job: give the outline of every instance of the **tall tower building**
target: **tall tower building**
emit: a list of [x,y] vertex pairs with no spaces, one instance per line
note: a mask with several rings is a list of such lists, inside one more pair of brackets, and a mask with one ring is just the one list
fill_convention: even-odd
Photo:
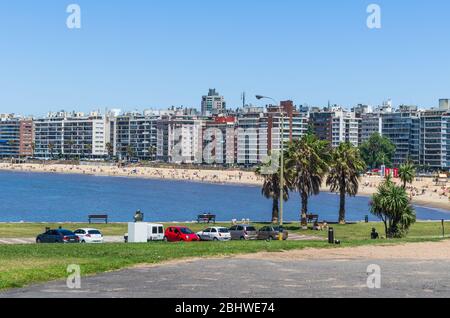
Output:
[[203,96],[202,99],[201,105],[202,115],[208,115],[219,114],[223,112],[226,108],[226,103],[224,97],[219,94],[216,90],[217,89],[209,89],[208,95]]

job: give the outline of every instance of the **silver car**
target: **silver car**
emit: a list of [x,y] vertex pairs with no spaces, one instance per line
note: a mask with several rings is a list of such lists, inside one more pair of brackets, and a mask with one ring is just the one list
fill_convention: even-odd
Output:
[[219,227],[212,227],[214,228],[209,228],[197,233],[198,237],[199,236],[202,241],[229,241],[231,240],[231,236],[229,231],[227,228]]
[[232,240],[257,240],[258,236],[258,232],[256,228],[253,226],[243,224],[245,225],[237,225],[233,226],[230,228],[230,232]]

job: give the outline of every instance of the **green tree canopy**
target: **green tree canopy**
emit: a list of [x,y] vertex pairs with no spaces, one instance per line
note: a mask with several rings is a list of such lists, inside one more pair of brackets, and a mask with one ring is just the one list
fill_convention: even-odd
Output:
[[392,158],[396,150],[396,146],[388,138],[381,136],[378,132],[377,134],[372,135],[369,140],[363,143],[360,148],[361,155],[367,166],[371,168],[378,168],[382,165],[392,166]]

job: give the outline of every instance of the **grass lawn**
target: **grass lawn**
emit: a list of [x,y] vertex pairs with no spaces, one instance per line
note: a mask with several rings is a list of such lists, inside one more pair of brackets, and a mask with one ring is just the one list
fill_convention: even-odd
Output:
[[[56,228],[61,227],[71,230],[75,230],[79,228],[92,227],[101,230],[104,235],[109,236],[121,236],[128,231],[126,223],[100,224],[66,224],[26,223],[0,223],[0,238],[33,238],[44,231],[45,227]],[[361,223],[346,225],[331,225],[335,230],[337,239],[343,240],[366,239],[370,238],[371,229],[375,227],[380,234],[380,236],[384,236],[384,228],[383,223]],[[442,228],[440,222],[418,222],[412,226],[408,237],[413,238],[430,238],[442,236]],[[305,231],[300,230],[299,223],[294,224],[285,224],[286,228],[292,233],[302,234],[315,236],[326,237],[328,233],[309,230]],[[204,224],[184,224],[180,223],[179,225],[184,225],[191,228],[195,233],[209,226]],[[450,238],[450,221],[445,224],[446,233]],[[219,226],[231,227],[230,223],[225,224],[215,224]],[[263,227],[264,223],[255,224],[257,228]],[[170,224],[164,224],[167,226]]]
[[[379,223],[360,224],[350,225],[334,225],[337,239],[343,241],[341,246],[331,246],[324,240],[303,241],[269,242],[262,241],[246,242],[236,241],[224,243],[207,242],[193,243],[164,243],[83,245],[79,244],[67,245],[51,244],[33,245],[0,245],[0,290],[9,288],[22,287],[32,283],[43,282],[67,277],[66,269],[69,264],[77,264],[81,266],[83,275],[99,273],[128,267],[140,264],[154,264],[166,261],[196,257],[226,256],[231,255],[253,253],[264,251],[273,252],[307,248],[331,248],[348,247],[375,244],[395,244],[408,242],[437,241],[441,233],[441,223],[417,223],[412,227],[408,238],[400,240],[384,240],[372,241],[368,239],[372,227],[376,227],[382,236],[384,232],[383,225]],[[47,226],[56,227],[61,224],[0,224],[0,238],[33,237]],[[93,225],[103,231],[105,235],[122,235],[127,229],[126,224],[111,224],[109,225]],[[300,231],[298,224],[288,224],[286,228],[293,233],[311,235],[326,238],[327,232]],[[79,227],[87,227],[87,224],[62,224],[63,227],[74,230]],[[188,226],[195,231],[205,228],[205,225],[189,224]],[[445,225],[450,233],[450,222]]]

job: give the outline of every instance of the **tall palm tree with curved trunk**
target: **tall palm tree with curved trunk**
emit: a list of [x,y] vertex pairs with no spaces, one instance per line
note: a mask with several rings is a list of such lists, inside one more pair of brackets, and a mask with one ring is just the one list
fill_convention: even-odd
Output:
[[325,176],[328,171],[328,165],[330,157],[329,144],[327,141],[318,140],[314,135],[308,134],[297,140],[291,141],[288,145],[286,153],[286,166],[288,185],[291,190],[299,192],[301,199],[301,224],[304,229],[307,228],[308,202],[310,197],[314,195],[318,195]]
[[414,164],[410,162],[407,162],[399,166],[399,177],[401,180],[403,184],[403,189],[406,189],[407,183],[411,184],[413,182],[416,175],[416,170]]
[[[272,222],[275,224],[279,222],[279,209],[281,184],[280,175],[281,172],[280,169],[275,173],[271,173],[272,163],[270,162],[257,167],[256,174],[264,178],[264,182],[262,188],[262,195],[269,199],[273,199],[272,214]],[[285,183],[283,194],[283,200],[288,202],[289,196],[289,188]]]
[[333,150],[331,156],[330,171],[326,182],[332,192],[338,192],[340,196],[339,221],[340,225],[346,223],[345,215],[346,217],[346,195],[355,196],[358,192],[360,175],[366,167],[365,163],[361,156],[358,148],[347,142],[339,145],[339,147]]

